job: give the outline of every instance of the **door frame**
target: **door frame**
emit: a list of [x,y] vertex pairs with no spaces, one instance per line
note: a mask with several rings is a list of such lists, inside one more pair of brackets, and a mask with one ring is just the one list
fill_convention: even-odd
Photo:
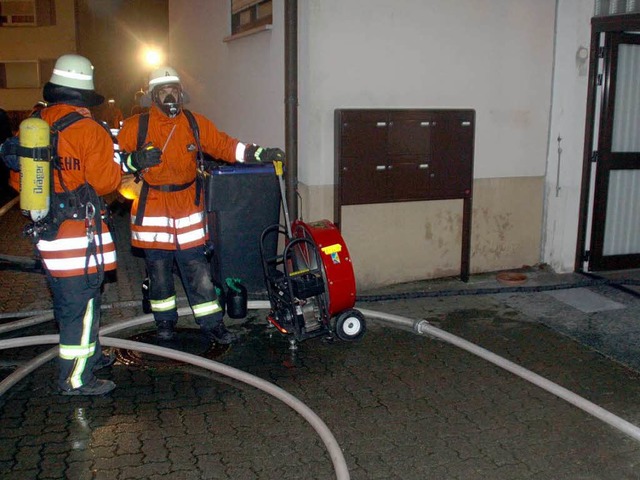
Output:
[[[586,259],[586,242],[588,233],[590,198],[590,184],[593,168],[592,154],[594,150],[593,143],[595,135],[595,128],[600,119],[595,117],[598,87],[603,89],[602,94],[606,102],[610,97],[611,85],[609,81],[610,77],[607,72],[603,72],[602,86],[598,85],[598,74],[600,39],[600,33],[640,31],[640,14],[627,14],[604,17],[593,17],[591,21],[591,37],[590,46],[587,103],[585,122],[585,131],[583,153],[583,163],[581,183],[580,202],[578,225],[578,230],[574,271],[579,272],[584,270],[583,265]],[[599,113],[604,115],[604,108]]]

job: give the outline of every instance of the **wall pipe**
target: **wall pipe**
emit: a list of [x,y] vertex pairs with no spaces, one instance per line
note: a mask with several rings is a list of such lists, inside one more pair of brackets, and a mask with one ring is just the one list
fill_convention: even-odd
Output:
[[298,16],[298,7],[297,0],[284,0],[285,33],[284,37],[285,63],[285,122],[286,180],[287,202],[291,218],[295,220],[298,216],[298,201],[297,197],[298,187],[298,117],[297,113],[298,101],[298,52],[297,48]]

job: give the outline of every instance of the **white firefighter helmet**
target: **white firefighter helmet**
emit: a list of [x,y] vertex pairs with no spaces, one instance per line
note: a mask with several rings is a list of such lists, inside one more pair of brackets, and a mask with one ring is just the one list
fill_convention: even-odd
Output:
[[93,74],[94,68],[90,61],[85,57],[75,54],[66,54],[59,57],[56,62],[50,79],[50,83],[61,86],[66,87],[83,90],[94,90]]
[[151,91],[156,87],[162,85],[172,84],[176,84],[181,85],[181,81],[177,72],[174,68],[167,66],[163,66],[154,70],[150,73],[149,80],[149,91]]
[[66,54],[59,57],[56,62],[50,80],[44,85],[43,92],[43,98],[49,105],[59,103],[63,103],[85,107],[91,107],[101,105],[104,101],[104,97],[94,91],[94,68],[89,60],[82,56],[75,54]]
[[[171,118],[176,116],[181,112],[184,101],[184,94],[182,88],[181,82],[176,70],[168,66],[163,66],[152,71],[149,77],[149,90],[151,93],[152,102],[156,104],[167,116]],[[166,94],[161,98],[160,90],[167,85],[176,88],[172,93]]]

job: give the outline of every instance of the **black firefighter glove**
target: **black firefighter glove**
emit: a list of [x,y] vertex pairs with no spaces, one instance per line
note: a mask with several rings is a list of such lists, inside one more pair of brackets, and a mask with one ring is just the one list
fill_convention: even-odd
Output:
[[127,167],[134,172],[144,170],[157,165],[161,163],[161,159],[162,151],[154,146],[150,143],[148,143],[138,150],[131,153],[127,159]]
[[9,169],[16,171],[20,171],[20,163],[18,154],[19,144],[19,139],[16,135],[15,137],[11,137],[5,140],[5,142],[0,145],[0,158],[2,159]]
[[264,148],[254,144],[248,144],[245,149],[244,159],[245,163],[272,163],[275,161],[279,161],[284,163],[285,157],[285,152],[278,148]]

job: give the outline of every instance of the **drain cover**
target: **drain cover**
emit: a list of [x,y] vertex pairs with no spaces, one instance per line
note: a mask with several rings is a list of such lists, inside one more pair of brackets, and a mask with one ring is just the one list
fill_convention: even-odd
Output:
[[[220,357],[230,350],[230,345],[219,345],[211,342],[203,336],[199,329],[178,328],[174,339],[170,341],[162,341],[157,338],[155,329],[137,334],[127,339],[129,340],[169,348],[176,350],[210,359],[215,359]],[[118,361],[126,365],[134,365],[152,368],[165,367],[174,367],[178,365],[184,365],[184,363],[171,359],[133,350],[125,349],[114,349]]]

